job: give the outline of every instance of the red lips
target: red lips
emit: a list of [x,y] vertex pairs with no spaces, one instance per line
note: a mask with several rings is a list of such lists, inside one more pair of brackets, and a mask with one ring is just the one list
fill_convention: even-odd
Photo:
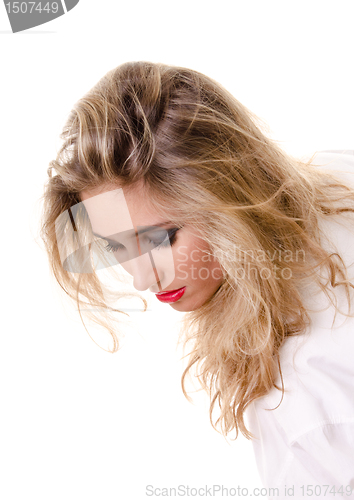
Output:
[[186,287],[182,287],[181,289],[175,290],[170,291],[162,292],[155,294],[157,299],[162,302],[168,303],[172,303],[175,302],[180,299],[183,295],[185,291]]

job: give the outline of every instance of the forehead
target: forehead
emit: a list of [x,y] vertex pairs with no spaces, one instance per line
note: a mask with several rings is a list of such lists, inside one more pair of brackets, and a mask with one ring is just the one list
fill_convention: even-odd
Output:
[[93,232],[106,236],[131,229],[138,226],[146,226],[158,224],[164,222],[151,205],[151,201],[145,187],[140,183],[133,187],[125,188],[121,188],[116,185],[107,185],[92,189],[81,191],[80,197],[88,213],[90,220]]

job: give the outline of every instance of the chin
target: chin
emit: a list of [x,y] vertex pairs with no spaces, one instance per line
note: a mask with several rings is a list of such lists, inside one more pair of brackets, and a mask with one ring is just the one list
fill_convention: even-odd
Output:
[[182,312],[191,312],[196,310],[200,307],[206,302],[205,300],[200,302],[201,303],[191,303],[191,301],[186,301],[184,304],[183,300],[182,300],[174,303],[170,303],[169,305],[174,309],[177,311]]
[[181,312],[190,312],[196,309],[192,309],[187,306],[180,304],[176,303],[170,303],[169,306],[171,307],[175,310]]

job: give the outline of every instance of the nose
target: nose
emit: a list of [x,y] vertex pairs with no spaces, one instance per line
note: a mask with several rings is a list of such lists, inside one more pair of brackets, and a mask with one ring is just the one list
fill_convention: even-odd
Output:
[[145,254],[125,262],[123,266],[128,273],[133,276],[133,285],[136,290],[141,291],[145,291],[160,280],[160,277],[157,272],[157,269],[152,267],[151,261],[148,254]]

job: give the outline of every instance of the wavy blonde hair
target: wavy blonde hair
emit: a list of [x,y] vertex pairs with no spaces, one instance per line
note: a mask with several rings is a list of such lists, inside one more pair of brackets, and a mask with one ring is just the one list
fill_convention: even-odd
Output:
[[[215,429],[219,426],[224,436],[233,430],[251,438],[244,421],[244,411],[252,401],[268,393],[275,383],[280,371],[279,350],[287,337],[304,332],[309,322],[309,315],[303,303],[302,292],[307,283],[314,282],[329,295],[339,282],[349,291],[350,283],[346,278],[346,269],[339,255],[325,250],[321,242],[320,219],[343,212],[354,211],[354,192],[332,175],[286,154],[262,132],[260,122],[224,88],[212,79],[190,69],[146,62],[133,62],[124,64],[109,72],[74,106],[62,133],[63,146],[48,170],[49,178],[44,189],[41,235],[46,247],[52,272],[63,290],[79,304],[95,306],[93,317],[111,333],[114,343],[111,353],[117,351],[119,344],[115,329],[110,320],[117,321],[113,313],[119,310],[107,306],[97,274],[76,274],[65,271],[60,260],[55,231],[55,221],[60,214],[81,200],[79,195],[81,191],[108,184],[130,187],[142,180],[156,210],[177,224],[190,224],[199,230],[224,270],[225,280],[214,296],[198,309],[185,314],[183,326],[185,345],[192,343],[188,365],[182,376],[182,387],[186,398],[185,378],[193,366],[201,386],[210,393],[210,420]],[[218,402],[220,413],[218,419],[213,422],[213,412]],[[230,249],[238,250],[230,259]],[[328,271],[325,280],[320,270]]]

